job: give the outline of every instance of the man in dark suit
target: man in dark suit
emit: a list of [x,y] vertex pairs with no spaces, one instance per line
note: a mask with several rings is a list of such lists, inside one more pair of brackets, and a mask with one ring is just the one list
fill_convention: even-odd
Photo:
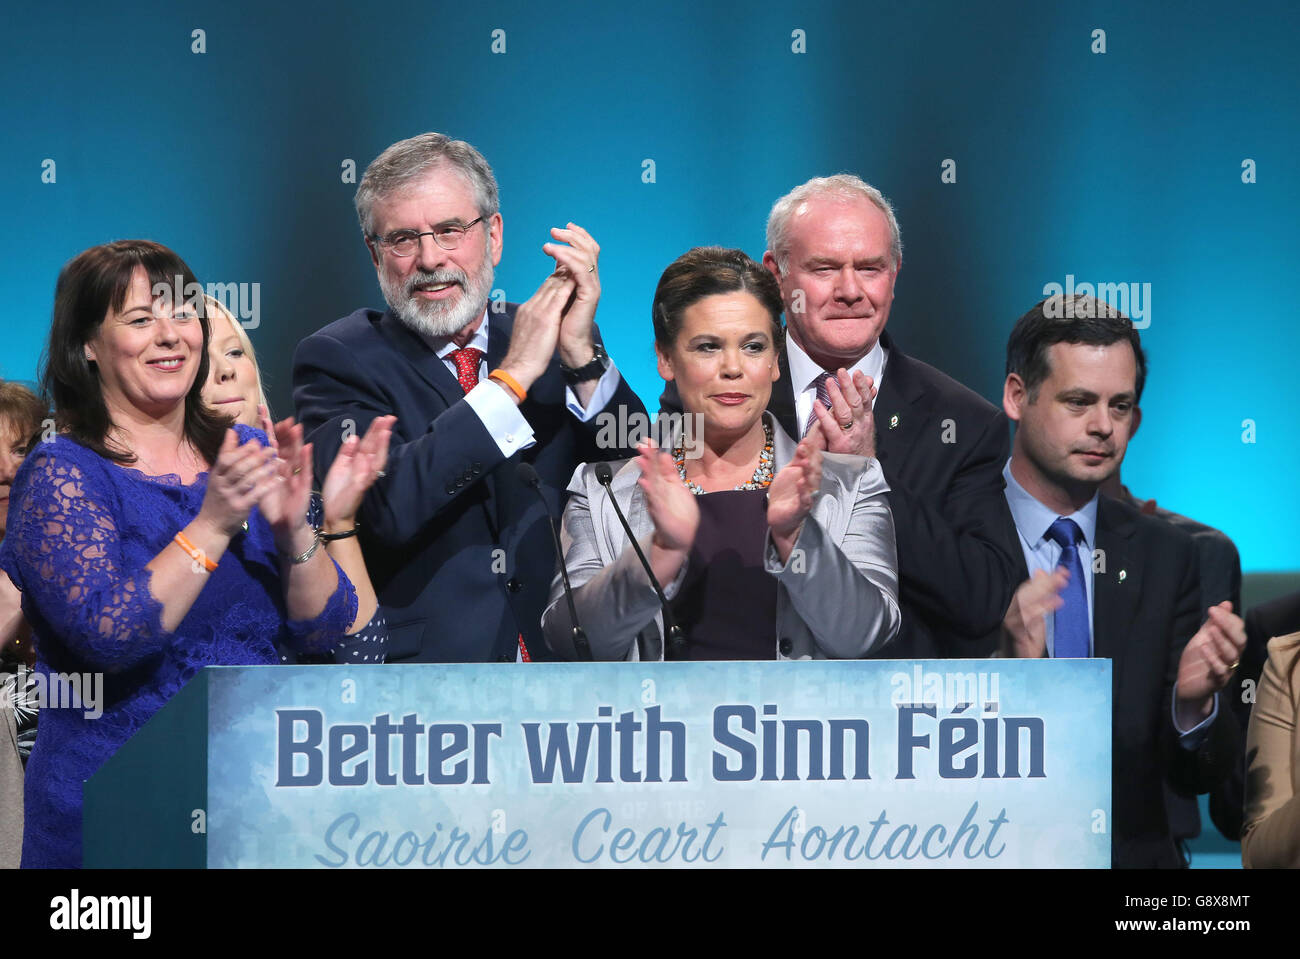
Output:
[[485,159],[470,145],[432,132],[392,145],[369,166],[356,194],[357,215],[389,309],[356,311],[301,341],[294,359],[295,406],[313,444],[320,474],[349,435],[362,433],[376,416],[397,415],[387,466],[363,502],[357,531],[389,625],[388,661],[471,662],[550,658],[539,626],[556,560],[542,502],[515,474],[519,462],[532,463],[550,509],[562,509],[562,493],[578,463],[629,456],[633,450],[598,444],[602,412],[634,422],[645,409],[606,356],[593,321],[600,290],[595,240],[576,224],[550,231],[555,241],[542,246],[558,268],[523,305],[487,304],[503,245],[496,181]]
[[[1120,470],[1116,471],[1101,487],[1102,494],[1132,506],[1142,513],[1172,524],[1191,535],[1198,560],[1200,608],[1207,609],[1225,600],[1231,601],[1233,611],[1240,611],[1242,574],[1239,552],[1231,539],[1221,531],[1183,515],[1158,506],[1155,500],[1143,500],[1137,497],[1120,480]],[[1211,818],[1224,836],[1233,841],[1238,841],[1243,820],[1244,786],[1244,743],[1243,739],[1243,766],[1240,770],[1226,776],[1211,792],[1209,799]],[[1184,841],[1200,836],[1201,824],[1198,805],[1194,798],[1180,795],[1166,782],[1165,797],[1173,835],[1182,847]],[[1231,687],[1224,697],[1227,705],[1237,713],[1241,735],[1245,734],[1248,713],[1244,716],[1232,698]],[[1241,664],[1233,677],[1232,685],[1238,685],[1245,674],[1249,653],[1250,622],[1246,619],[1248,645]],[[1134,409],[1130,438],[1136,434],[1141,420],[1139,407]]]
[[[891,489],[888,495],[896,530],[902,624],[899,636],[878,655],[887,658],[984,656],[992,651],[991,637],[1015,588],[1015,551],[1002,492],[1001,468],[1008,454],[1008,424],[1002,412],[969,389],[930,366],[905,354],[885,331],[903,251],[894,209],[880,192],[853,175],[811,179],[777,201],[769,216],[764,264],[778,279],[785,306],[788,334],[768,408],[791,437],[799,440],[809,428],[823,428],[830,451],[877,457]],[[660,401],[665,412],[681,410],[674,385],[669,383]]]
[[1137,330],[1113,309],[1089,296],[1056,297],[1040,302],[1017,322],[1009,341],[1003,408],[1017,425],[1012,454],[1005,471],[1007,497],[1021,549],[1023,579],[1004,618],[1002,655],[1112,658],[1112,858],[1116,867],[1176,867],[1183,864],[1170,828],[1161,785],[1166,779],[1185,795],[1208,791],[1241,757],[1234,716],[1217,695],[1230,680],[1245,642],[1244,626],[1227,601],[1201,609],[1196,550],[1189,534],[1098,493],[1102,483],[1120,466],[1131,434],[1145,377],[1145,361]]

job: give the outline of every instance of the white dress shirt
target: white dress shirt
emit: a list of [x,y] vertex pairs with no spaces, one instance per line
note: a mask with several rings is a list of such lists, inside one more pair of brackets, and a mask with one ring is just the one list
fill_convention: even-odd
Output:
[[[490,311],[485,310],[484,318],[474,336],[466,347],[481,350],[478,384],[466,394],[466,400],[495,441],[504,456],[508,457],[535,444],[534,432],[519,408],[500,385],[489,382],[487,358],[489,337]],[[608,404],[619,383],[619,374],[611,360],[599,381],[589,404],[584,408],[570,386],[566,388],[566,408],[582,422],[587,422]],[[456,377],[458,372],[451,354],[460,348],[448,337],[432,337],[421,334],[422,338]]]
[[[1025,490],[1013,476],[1009,459],[1004,467],[1005,495],[1012,514],[1030,575],[1037,569],[1051,574],[1059,564],[1062,547],[1046,536],[1046,532],[1059,516]],[[1083,540],[1076,546],[1084,573],[1089,619],[1089,656],[1095,655],[1093,606],[1095,601],[1093,559],[1096,539],[1098,495],[1094,494],[1091,500],[1079,510],[1064,517],[1074,521],[1083,532]],[[1177,721],[1177,688],[1176,683],[1171,707],[1175,729],[1180,733],[1180,746],[1193,751],[1203,742],[1218,712],[1217,693],[1211,715],[1191,729],[1183,732]],[[1045,618],[1048,657],[1054,653],[1054,614],[1048,613]]]
[[[812,412],[816,394],[815,380],[825,371],[805,353],[788,333],[785,342],[792,386],[794,393],[796,414],[800,432],[804,429]],[[879,390],[887,360],[887,352],[878,340],[872,349],[848,370],[850,375],[859,371],[872,378],[875,389]]]

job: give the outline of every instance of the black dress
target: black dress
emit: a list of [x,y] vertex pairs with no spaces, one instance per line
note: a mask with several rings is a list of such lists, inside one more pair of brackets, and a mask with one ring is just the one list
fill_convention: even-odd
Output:
[[777,581],[764,569],[764,550],[768,534],[766,489],[717,491],[698,496],[700,523],[688,560],[686,575],[670,606],[687,639],[683,654],[666,653],[666,658],[684,660],[770,660],[775,658]]

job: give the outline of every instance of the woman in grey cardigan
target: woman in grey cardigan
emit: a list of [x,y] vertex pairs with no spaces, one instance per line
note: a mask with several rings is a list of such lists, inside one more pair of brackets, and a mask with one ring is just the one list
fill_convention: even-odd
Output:
[[[613,477],[607,488],[600,484],[595,463],[579,467],[570,484],[561,540],[578,616],[595,660],[856,658],[877,651],[897,633],[900,622],[894,530],[882,471],[876,459],[827,453],[824,430],[839,428],[826,406],[817,406],[819,421],[797,445],[765,410],[780,369],[782,300],[774,277],[741,251],[713,247],[690,250],[667,268],[656,287],[653,312],[659,373],[676,385],[686,415],[663,450],[646,441],[635,458],[612,464]],[[558,572],[542,622],[548,644],[562,657],[581,658]],[[616,498],[664,592],[684,640],[665,644],[661,604],[609,500]]]

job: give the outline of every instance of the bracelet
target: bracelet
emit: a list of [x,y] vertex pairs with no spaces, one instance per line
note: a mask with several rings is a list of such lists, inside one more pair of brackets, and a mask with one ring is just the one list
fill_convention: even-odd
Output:
[[319,539],[327,543],[336,541],[356,536],[360,525],[356,524],[352,529],[336,533],[330,533],[318,532]]
[[497,381],[508,388],[517,398],[522,403],[526,398],[526,392],[516,379],[501,369],[496,369],[489,373],[489,378]]
[[174,542],[187,553],[194,562],[202,564],[209,573],[216,571],[218,567],[217,563],[208,558],[206,553],[193,544],[182,532],[177,532],[173,538]]
[[303,553],[296,556],[282,552],[280,555],[286,559],[293,565],[302,565],[309,561],[318,549],[322,538],[318,530],[313,530],[314,537],[312,545]]

